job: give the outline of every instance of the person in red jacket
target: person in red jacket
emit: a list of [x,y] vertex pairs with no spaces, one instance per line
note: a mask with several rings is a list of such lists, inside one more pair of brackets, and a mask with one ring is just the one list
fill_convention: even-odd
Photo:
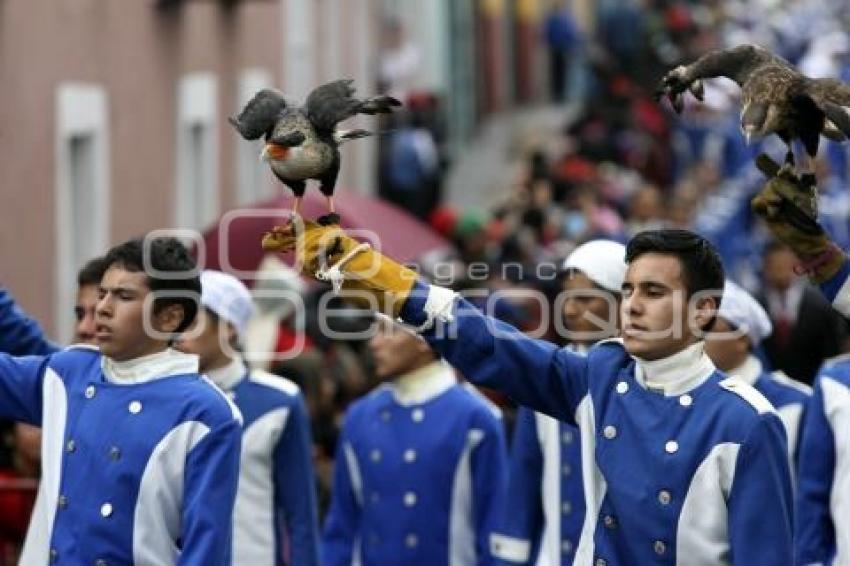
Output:
[[22,423],[3,422],[1,426],[4,452],[8,451],[8,459],[0,464],[0,531],[0,566],[16,564],[28,526],[37,491],[40,472],[40,452],[41,432],[39,428]]

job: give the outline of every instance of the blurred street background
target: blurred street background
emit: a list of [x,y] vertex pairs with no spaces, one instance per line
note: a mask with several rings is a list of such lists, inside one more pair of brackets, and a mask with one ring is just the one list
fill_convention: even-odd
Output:
[[[387,92],[404,102],[403,110],[384,120],[361,117],[350,124],[386,133],[345,145],[338,194],[343,221],[377,232],[385,245],[433,278],[456,289],[559,291],[557,280],[540,276],[539,264],[559,265],[574,246],[596,236],[624,241],[640,230],[664,226],[690,228],[710,238],[721,252],[728,274],[759,297],[806,284],[794,274],[791,252],[773,243],[750,211],[749,202],[763,181],[751,162],[760,150],[781,158],[785,150],[773,140],[747,147],[739,130],[739,90],[731,81],[709,81],[704,105],[690,98],[681,117],[651,98],[658,80],[666,71],[713,48],[753,42],[771,48],[811,76],[850,79],[850,2],[835,0],[0,0],[0,259],[2,283],[59,343],[71,340],[77,269],[109,246],[154,229],[182,228],[208,235],[209,266],[238,266],[246,283],[253,286],[252,269],[280,275],[262,284],[296,291],[312,306],[326,290],[290,274],[281,258],[260,253],[261,222],[227,236],[227,250],[218,249],[221,216],[245,208],[272,211],[291,205],[291,195],[258,160],[261,146],[244,141],[226,122],[262,87],[277,87],[295,103],[321,82],[352,77],[361,96]],[[372,388],[369,354],[362,341],[327,340],[311,317],[296,323],[281,305],[261,304],[253,346],[283,353],[303,339],[307,351],[272,367],[304,388],[313,420],[319,482],[327,496],[331,457],[344,407]],[[795,333],[796,313],[770,312],[779,331],[765,345],[770,363],[806,383],[823,360],[848,349],[845,324],[823,304],[822,333]],[[824,142],[818,164],[822,222],[843,250],[850,246],[849,146]],[[520,297],[500,303],[499,315],[522,329],[538,329],[546,307]],[[334,324],[345,330],[363,323],[341,315]],[[488,266],[485,279],[468,276],[473,264]]]

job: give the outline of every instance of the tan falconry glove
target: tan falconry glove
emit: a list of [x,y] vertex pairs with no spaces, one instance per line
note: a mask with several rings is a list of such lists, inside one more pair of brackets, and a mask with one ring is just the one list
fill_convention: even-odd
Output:
[[[368,243],[360,242],[349,236],[337,224],[323,225],[313,221],[297,218],[285,226],[277,227],[263,236],[262,247],[266,250],[280,252],[295,251],[296,268],[312,278],[330,282],[338,294],[340,290],[347,291],[343,295],[368,308],[374,308],[397,317],[418,276],[415,271],[402,265],[374,250]],[[376,302],[370,302],[369,297],[373,297]]]
[[836,274],[844,263],[845,257],[843,253],[830,239],[828,235],[817,221],[817,192],[813,176],[798,177],[789,166],[781,167],[765,154],[760,154],[756,162],[758,168],[768,177],[768,181],[751,202],[752,210],[765,220],[769,229],[776,238],[790,247],[802,261],[801,271],[808,274],[813,283],[822,283]]

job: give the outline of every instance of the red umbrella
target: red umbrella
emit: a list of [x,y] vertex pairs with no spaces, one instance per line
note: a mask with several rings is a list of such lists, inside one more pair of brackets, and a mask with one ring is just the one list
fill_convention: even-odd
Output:
[[[401,262],[413,261],[427,252],[449,248],[450,244],[426,224],[402,209],[377,198],[343,190],[338,192],[334,197],[336,211],[341,217],[341,226],[358,239],[369,241],[374,248]],[[199,258],[205,267],[229,272],[249,283],[254,279],[254,273],[267,252],[260,245],[263,234],[274,226],[285,223],[292,204],[292,198],[283,196],[251,206],[232,210],[226,213],[204,235],[206,257]],[[316,218],[327,213],[325,199],[313,191],[306,194],[300,211],[305,218]],[[281,256],[287,264],[292,262],[292,253]]]

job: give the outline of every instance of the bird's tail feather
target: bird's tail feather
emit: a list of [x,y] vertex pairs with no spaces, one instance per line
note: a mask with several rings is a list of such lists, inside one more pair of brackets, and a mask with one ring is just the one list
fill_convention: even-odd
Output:
[[337,143],[341,143],[374,135],[374,133],[370,131],[361,129],[354,129],[350,130],[337,130],[334,134],[334,138]]
[[391,129],[376,131],[371,131],[360,129],[355,129],[351,130],[339,130],[334,133],[334,138],[336,142],[340,144],[344,142],[366,137],[383,135],[391,133],[395,131],[395,129]]
[[401,102],[397,99],[388,95],[381,95],[369,99],[363,100],[357,110],[357,113],[373,115],[376,114],[387,114],[392,112],[393,107],[401,106]]

